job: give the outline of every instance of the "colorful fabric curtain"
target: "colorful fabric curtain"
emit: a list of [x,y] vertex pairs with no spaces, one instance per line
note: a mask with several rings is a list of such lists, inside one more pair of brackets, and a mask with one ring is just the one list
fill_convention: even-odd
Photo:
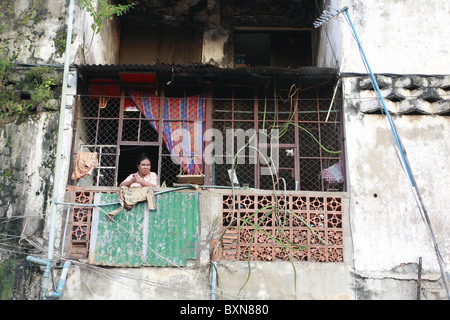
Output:
[[[165,144],[171,154],[174,161],[181,165],[186,174],[203,174],[203,136],[205,129],[205,93],[183,98],[164,98],[163,115],[162,114],[163,126],[163,130],[162,137]],[[160,98],[153,93],[142,90],[130,89],[129,93],[137,107],[141,110],[142,114],[147,118],[154,129],[159,133],[159,128],[157,120],[160,119],[159,110],[160,106],[159,104]]]

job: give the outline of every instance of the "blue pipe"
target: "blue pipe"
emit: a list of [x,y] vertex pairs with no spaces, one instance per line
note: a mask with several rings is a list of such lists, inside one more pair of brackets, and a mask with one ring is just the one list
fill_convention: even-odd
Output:
[[[61,297],[63,290],[65,286],[68,271],[72,264],[71,261],[67,260],[64,264],[62,273],[61,274],[60,279],[58,283],[57,291],[55,292],[46,292],[46,294],[45,298],[50,298]],[[40,265],[45,266],[47,266],[47,260],[31,256],[27,256],[26,261]]]
[[217,262],[213,261],[212,263],[211,272],[212,270],[211,285],[211,300],[215,300],[216,293],[217,277]]
[[41,298],[46,300],[49,279],[51,270],[51,264],[53,259],[55,240],[56,227],[57,205],[56,203],[59,195],[60,166],[61,156],[62,155],[61,148],[63,140],[64,123],[66,104],[66,94],[70,61],[70,53],[73,29],[73,21],[75,0],[70,0],[69,10],[66,52],[65,53],[65,60],[63,84],[63,89],[61,98],[59,126],[58,133],[58,140],[56,154],[53,195],[54,199],[52,206],[51,216],[50,231],[48,243],[48,255],[42,280],[42,287]]
[[60,281],[59,279],[57,290],[54,292],[49,293],[48,292],[47,297],[58,298],[62,296],[63,290],[65,286],[67,276],[69,268],[71,267],[71,261],[66,261],[64,264],[63,270],[61,274]]
[[45,266],[47,265],[47,260],[42,259],[33,257],[31,256],[27,256],[26,259],[26,261],[37,264]]
[[345,13],[351,27],[352,31],[360,50],[364,60],[365,65],[366,65],[373,83],[374,87],[377,92],[383,107],[385,113],[387,117],[401,155],[402,160],[412,186],[414,189],[415,185],[410,169],[405,157],[403,149],[394,124],[391,118],[388,110],[385,104],[385,102],[380,92],[378,84],[370,67],[363,49],[359,39],[357,35],[352,22],[349,15],[347,6],[343,10]]

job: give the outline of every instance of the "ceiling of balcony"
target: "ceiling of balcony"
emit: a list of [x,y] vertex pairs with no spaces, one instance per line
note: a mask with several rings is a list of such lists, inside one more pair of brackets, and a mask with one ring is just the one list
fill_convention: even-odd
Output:
[[266,0],[245,1],[237,0],[168,0],[164,1],[160,0],[117,0],[115,4],[122,4],[135,3],[135,7],[121,18],[122,23],[131,24],[145,24],[149,25],[172,24],[184,25],[189,24],[204,24],[206,23],[226,26],[257,27],[284,27],[307,28],[312,27],[313,20],[319,15],[318,0],[278,0],[280,1]]

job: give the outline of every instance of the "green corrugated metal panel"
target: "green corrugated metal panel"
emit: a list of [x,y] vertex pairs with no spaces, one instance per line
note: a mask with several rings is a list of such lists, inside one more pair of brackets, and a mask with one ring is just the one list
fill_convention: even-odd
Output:
[[[105,214],[114,210],[119,206],[104,206],[99,209],[94,210],[94,214],[91,233],[91,244],[89,258],[89,263],[102,265],[135,267],[144,266],[186,266],[186,259],[197,259],[199,236],[199,206],[198,193],[182,193],[171,192],[156,196],[158,209],[149,211],[146,202],[139,203],[130,211],[125,210],[118,215],[113,217],[114,221],[109,221]],[[117,195],[105,194],[99,194],[96,198],[96,203],[112,203],[117,201]]]

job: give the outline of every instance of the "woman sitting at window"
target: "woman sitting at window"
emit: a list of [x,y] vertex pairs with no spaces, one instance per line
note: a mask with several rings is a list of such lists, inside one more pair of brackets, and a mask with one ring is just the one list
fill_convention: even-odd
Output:
[[127,177],[119,186],[134,187],[156,187],[158,180],[156,172],[150,172],[151,166],[150,159],[147,154],[143,153],[137,159],[136,163],[138,170],[138,172],[132,174]]

